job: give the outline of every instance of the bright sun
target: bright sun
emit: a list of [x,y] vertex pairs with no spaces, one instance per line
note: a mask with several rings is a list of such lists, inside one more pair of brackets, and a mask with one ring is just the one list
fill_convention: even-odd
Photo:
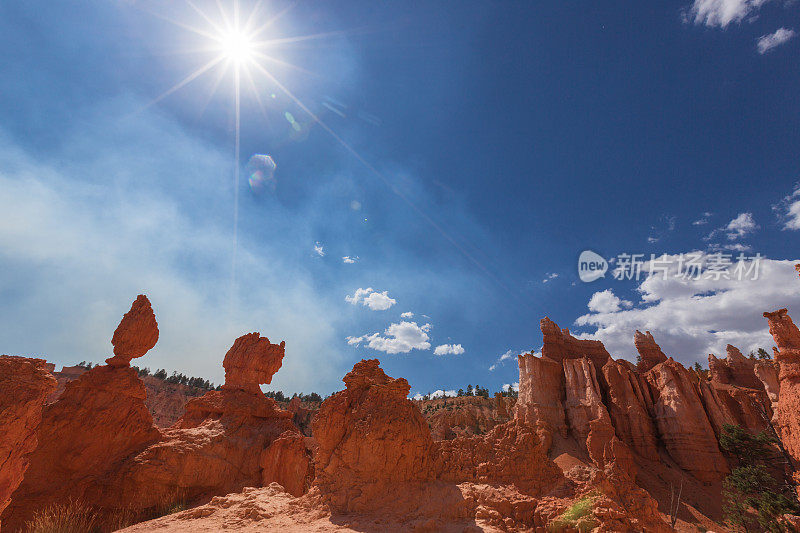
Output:
[[239,64],[246,62],[252,58],[254,50],[253,44],[249,36],[240,31],[231,31],[223,36],[220,41],[222,53],[225,58]]

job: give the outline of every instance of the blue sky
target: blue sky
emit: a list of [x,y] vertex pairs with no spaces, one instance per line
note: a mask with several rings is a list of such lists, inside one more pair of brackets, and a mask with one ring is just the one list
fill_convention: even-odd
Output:
[[[240,184],[234,281],[234,74],[212,69],[157,102],[158,97],[215,56],[208,39],[182,27],[211,28],[189,4],[148,2],[6,2],[0,5],[0,207],[0,333],[2,353],[42,356],[60,365],[108,357],[112,330],[137,294],[144,291],[152,300],[162,332],[158,346],[136,363],[222,380],[221,357],[236,337],[252,330],[287,344],[287,354],[273,388],[328,393],[341,388],[340,378],[362,357],[378,357],[389,374],[409,378],[413,393],[455,389],[477,383],[495,390],[518,379],[514,354],[541,346],[538,320],[545,315],[582,336],[602,339],[615,357],[633,358],[633,329],[650,329],[668,354],[685,363],[704,360],[730,342],[745,350],[770,345],[761,311],[786,306],[800,310],[800,285],[790,264],[797,259],[800,195],[793,195],[798,181],[800,12],[793,2],[738,0],[622,4],[566,3],[404,2],[262,3],[254,21],[278,17],[261,37],[271,40],[263,65],[296,99],[258,71],[242,83]],[[588,248],[601,254],[760,253],[764,258],[759,281],[732,283],[603,279],[587,284],[577,278],[577,255]],[[248,184],[248,159],[258,153],[275,160],[274,185],[255,192]],[[196,4],[214,22],[223,21],[215,3]],[[246,15],[256,4],[241,2]]]

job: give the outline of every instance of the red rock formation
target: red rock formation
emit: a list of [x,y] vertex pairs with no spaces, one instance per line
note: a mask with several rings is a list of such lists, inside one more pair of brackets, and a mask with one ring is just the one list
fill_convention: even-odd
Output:
[[539,496],[555,485],[562,477],[558,468],[546,457],[546,451],[532,428],[524,424],[511,421],[496,427],[484,436],[461,437],[448,441],[438,441],[434,443],[435,472],[438,479],[456,483],[465,482],[513,485],[520,493]]
[[709,355],[709,368],[710,380],[716,384],[723,384],[760,390],[764,387],[761,382],[757,377],[755,373],[755,361],[744,357],[738,349],[732,345],[728,344],[726,348],[727,356],[725,359],[718,359],[712,354]]
[[505,397],[498,394],[495,398],[486,398],[478,396],[468,396],[444,398],[436,398],[428,400],[415,400],[422,412],[430,428],[434,440],[449,440],[459,436],[467,436],[484,435],[497,426],[508,421],[511,417],[508,409],[514,404],[514,398]]
[[764,316],[769,320],[769,332],[773,337],[777,346],[775,350],[775,361],[779,368],[778,376],[780,385],[775,419],[784,447],[794,462],[795,470],[800,466],[800,331],[788,315],[786,308],[773,312],[765,312]]
[[660,438],[668,452],[680,467],[689,472],[701,481],[715,482],[720,480],[728,471],[727,464],[719,448],[716,436],[703,404],[694,387],[688,370],[678,363],[671,359],[654,367],[644,375],[651,391],[653,403],[652,411]]
[[595,340],[583,340],[577,339],[571,335],[568,329],[561,330],[555,322],[546,317],[540,320],[540,326],[543,336],[542,356],[560,362],[565,359],[590,358],[597,368],[601,368],[610,357],[602,342]]
[[602,368],[603,377],[606,384],[607,396],[607,407],[618,436],[624,442],[633,450],[641,456],[653,460],[658,460],[656,431],[646,406],[653,404],[649,398],[649,389],[643,386],[638,375],[627,365],[620,361],[609,360]]
[[317,446],[314,458],[315,468],[315,484],[332,507],[341,512],[364,511],[374,507],[376,500],[385,496],[390,486],[417,481],[429,481],[433,479],[431,451],[433,444],[429,429],[418,408],[407,397],[410,388],[407,380],[390,378],[380,369],[378,359],[360,361],[344,378],[346,389],[334,394],[323,402],[311,425]]
[[271,344],[267,338],[261,336],[257,333],[251,333],[238,338],[225,356],[223,363],[225,370],[225,384],[223,388],[247,390],[258,392],[260,384],[269,384],[273,375],[280,369],[285,351],[285,342],[281,342],[279,345]]
[[128,367],[132,359],[145,355],[157,342],[159,335],[158,325],[149,300],[145,295],[139,295],[133,303],[129,312],[125,314],[114,333],[111,341],[114,348],[114,356],[105,361],[111,367]]
[[112,473],[121,462],[158,440],[160,436],[145,405],[145,388],[134,369],[97,366],[69,383],[60,399],[44,408],[39,435],[39,445],[30,456],[30,466],[22,483],[12,497],[12,503],[3,516],[13,530],[28,520],[34,511],[56,503],[65,503],[71,500],[100,501],[105,493],[113,488],[114,482]]
[[[590,422],[600,420],[610,428],[610,418],[603,402],[595,368],[591,360],[582,357],[582,359],[563,360],[563,368],[565,376],[565,388],[566,392],[565,409],[570,430],[579,443],[585,443],[590,431]],[[613,428],[610,429],[610,436],[614,434]]]
[[0,359],[0,515],[9,504],[11,495],[21,482],[29,464],[28,455],[37,447],[37,431],[46,397],[56,386],[56,381],[48,371],[47,363],[41,359],[34,359],[2,355]]
[[660,347],[655,341],[651,333],[648,331],[644,334],[636,330],[634,337],[634,344],[640,356],[638,367],[639,372],[646,372],[656,365],[667,360],[666,356],[662,351]]
[[561,364],[545,357],[540,358],[531,353],[518,356],[519,370],[519,391],[518,398],[515,408],[515,419],[534,428],[545,450],[550,451],[554,438],[567,439],[567,428],[564,407],[565,392],[563,370]]
[[774,361],[757,361],[754,369],[757,377],[761,381],[770,403],[773,416],[773,421],[777,408],[779,397],[779,389],[778,370]]
[[269,383],[274,372],[280,368],[285,344],[274,345],[256,332],[237,338],[225,358],[226,382],[221,389],[190,400],[186,405],[185,413],[173,427],[165,431],[162,440],[144,450],[124,465],[118,476],[120,489],[115,497],[137,510],[151,509],[176,496],[176,489],[181,500],[194,502],[237,491],[247,486],[260,486],[276,482],[298,497],[306,490],[312,476],[310,456],[305,447],[302,434],[292,422],[290,413],[279,408],[275,401],[265,396],[259,389],[259,383]]

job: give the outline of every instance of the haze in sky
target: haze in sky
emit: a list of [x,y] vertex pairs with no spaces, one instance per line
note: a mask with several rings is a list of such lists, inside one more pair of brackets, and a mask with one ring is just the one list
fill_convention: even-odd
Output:
[[[242,2],[237,6],[130,0],[113,2],[7,2],[0,4],[0,212],[0,349],[3,353],[44,357],[58,365],[103,360],[111,354],[110,338],[119,319],[139,292],[149,296],[161,327],[160,343],[137,364],[222,381],[222,357],[237,336],[253,331],[287,344],[285,362],[269,388],[326,394],[342,388],[341,377],[361,358],[378,357],[388,375],[407,377],[415,394],[480,385],[494,391],[517,381],[516,353],[540,349],[539,319],[548,316],[580,337],[601,339],[614,357],[634,360],[633,332],[649,329],[667,354],[688,365],[733,343],[745,352],[772,344],[761,312],[781,307],[800,309],[800,290],[795,271],[800,222],[798,4],[783,1],[707,0],[603,5],[591,2],[506,3]],[[587,250],[605,262],[605,275],[583,282],[578,259]],[[722,275],[713,265],[746,266],[745,275]],[[691,257],[703,266],[686,271]],[[639,266],[626,275],[625,262]]]

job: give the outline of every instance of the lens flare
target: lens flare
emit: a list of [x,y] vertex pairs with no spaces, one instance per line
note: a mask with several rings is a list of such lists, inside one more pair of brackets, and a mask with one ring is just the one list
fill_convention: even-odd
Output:
[[249,160],[246,168],[249,175],[249,185],[254,194],[259,194],[266,191],[274,192],[276,187],[276,181],[274,176],[277,165],[274,160],[270,155],[262,154],[255,154]]

